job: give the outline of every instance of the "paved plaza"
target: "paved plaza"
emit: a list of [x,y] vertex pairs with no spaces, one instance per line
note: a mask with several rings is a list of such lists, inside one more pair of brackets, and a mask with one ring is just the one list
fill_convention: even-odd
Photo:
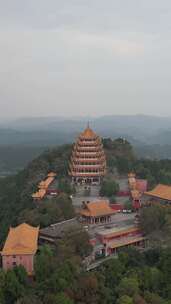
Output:
[[101,197],[99,196],[100,186],[90,185],[92,186],[86,186],[80,185],[82,186],[76,186],[76,193],[77,194],[73,195],[72,200],[73,206],[77,209],[81,208],[82,206],[82,202],[85,201],[89,201],[102,200],[106,199],[105,200],[108,198]]
[[[98,185],[84,186],[86,185],[77,185],[76,188],[76,194],[73,196],[72,201],[74,207],[78,209],[81,208],[82,204],[83,201],[87,201],[104,200],[108,200],[108,198],[99,196],[100,186]],[[119,185],[120,189],[120,191],[127,191],[128,189],[128,185],[127,178],[120,178],[116,179],[116,181]],[[117,197],[116,195],[116,202],[121,203],[125,203],[127,200],[128,202],[128,197]]]

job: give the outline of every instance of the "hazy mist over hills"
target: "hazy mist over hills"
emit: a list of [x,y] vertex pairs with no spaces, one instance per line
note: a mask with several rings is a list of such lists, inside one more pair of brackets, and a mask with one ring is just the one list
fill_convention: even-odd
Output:
[[72,142],[77,135],[83,130],[89,121],[92,128],[103,137],[110,137],[114,138],[122,136],[128,138],[133,144],[159,144],[163,145],[167,144],[171,144],[171,117],[160,117],[140,115],[125,116],[123,115],[112,115],[110,116],[104,116],[96,118],[84,117],[75,117],[71,118],[59,117],[48,117],[22,118],[5,123],[1,123],[0,138],[0,144],[19,144],[48,145],[62,143]]
[[113,115],[109,116],[104,116],[96,118],[88,117],[74,117],[70,118],[62,117],[49,117],[21,118],[14,120],[9,119],[0,123],[0,176],[2,176],[13,173],[24,167],[27,163],[37,156],[43,151],[50,148],[50,147],[73,142],[78,135],[86,126],[89,121],[92,128],[102,137],[110,137],[113,139],[120,137],[125,137],[133,146],[138,157],[155,159],[164,158],[171,158],[171,118],[167,117],[160,117],[140,115],[125,116],[123,115]]

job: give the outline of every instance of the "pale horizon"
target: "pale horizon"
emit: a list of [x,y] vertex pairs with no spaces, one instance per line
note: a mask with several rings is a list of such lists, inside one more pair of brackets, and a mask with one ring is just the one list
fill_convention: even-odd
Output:
[[63,115],[56,115],[38,116],[39,115],[31,116],[11,116],[5,117],[4,115],[1,119],[0,117],[0,125],[11,123],[11,122],[29,120],[41,119],[58,120],[58,119],[62,121],[65,120],[77,121],[86,123],[86,122],[91,124],[94,120],[103,118],[108,117],[106,118],[115,117],[145,117],[151,119],[149,118],[164,119],[171,119],[171,114],[170,116],[146,114],[137,113],[133,114],[123,114],[119,113],[121,114],[112,114],[96,115],[92,116],[88,115]]

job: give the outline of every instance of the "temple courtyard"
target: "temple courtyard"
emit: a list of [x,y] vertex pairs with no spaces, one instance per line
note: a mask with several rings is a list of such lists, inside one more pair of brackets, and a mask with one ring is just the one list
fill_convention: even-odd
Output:
[[73,205],[76,209],[80,209],[82,206],[82,202],[85,201],[91,201],[107,199],[99,196],[100,186],[98,185],[84,186],[86,185],[78,185],[74,188],[76,188],[76,192],[72,197],[72,201]]

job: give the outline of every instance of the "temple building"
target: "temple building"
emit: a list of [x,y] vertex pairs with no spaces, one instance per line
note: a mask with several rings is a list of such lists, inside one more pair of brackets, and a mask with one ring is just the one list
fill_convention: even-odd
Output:
[[100,184],[101,180],[104,176],[106,172],[106,160],[105,155],[102,144],[101,138],[88,126],[84,131],[78,138],[76,143],[75,143],[71,158],[69,173],[74,183],[87,184]]
[[111,208],[108,201],[94,201],[92,202],[83,202],[83,206],[81,210],[80,211],[81,218],[83,223],[89,224],[108,223],[110,223],[112,215],[116,214],[118,212]]
[[136,210],[140,209],[141,205],[142,205],[141,200],[144,193],[145,192],[147,191],[147,180],[143,179],[137,179],[135,173],[129,173],[128,176],[128,187],[130,191],[130,197],[132,201],[132,206],[134,210]]
[[72,233],[74,235],[79,234],[82,230],[82,226],[77,219],[78,218],[73,218],[68,220],[67,220],[53,224],[50,225],[50,226],[40,229],[39,238],[39,243],[42,244],[50,244],[57,243],[57,241],[61,241],[69,231],[71,237]]
[[146,179],[141,179],[137,178],[135,173],[129,173],[128,176],[128,186],[130,191],[135,190],[139,191],[142,194],[147,191],[148,184]]
[[13,267],[21,265],[25,268],[29,276],[34,274],[34,257],[37,251],[38,247],[38,241],[39,227],[33,227],[25,223],[24,223],[14,228],[10,228],[5,244],[1,253],[2,257],[2,266],[4,270],[12,269]]
[[145,248],[147,244],[147,240],[146,239],[143,235],[141,230],[138,227],[134,226],[127,226],[123,227],[114,227],[110,229],[103,229],[99,231],[96,235],[96,244],[94,245],[94,249],[95,255],[99,256],[100,255],[108,256],[114,254],[118,254],[120,251],[122,249],[134,246],[134,247],[141,248]]
[[171,186],[168,185],[158,184],[154,189],[150,191],[144,192],[143,201],[143,203],[148,205],[155,204],[160,203],[158,204],[167,205],[171,206]]
[[[46,194],[50,194],[47,192],[49,192],[48,190],[49,188],[53,183],[55,179],[57,174],[53,172],[49,172],[46,178],[46,179],[41,181],[38,185],[38,191],[32,194],[32,196],[33,200],[38,201],[43,200],[41,199],[45,198]],[[51,191],[50,192],[51,194]]]

